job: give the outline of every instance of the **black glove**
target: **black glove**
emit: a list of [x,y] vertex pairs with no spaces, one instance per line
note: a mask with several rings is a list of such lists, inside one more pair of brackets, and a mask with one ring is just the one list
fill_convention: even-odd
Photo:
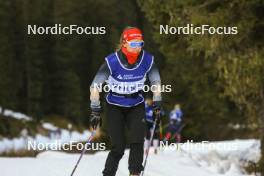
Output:
[[102,120],[100,116],[101,112],[101,108],[92,108],[92,110],[90,118],[90,124],[93,129],[96,129],[98,125],[101,126],[102,124]]
[[157,124],[161,123],[160,122],[161,114],[161,108],[162,110],[161,105],[161,101],[154,101],[153,104],[154,116],[156,120],[157,118]]
[[154,113],[160,113],[161,109],[161,101],[154,101],[153,103],[153,107]]

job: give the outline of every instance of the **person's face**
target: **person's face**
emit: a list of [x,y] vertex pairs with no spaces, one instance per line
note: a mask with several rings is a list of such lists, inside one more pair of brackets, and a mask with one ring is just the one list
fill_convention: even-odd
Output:
[[175,110],[180,109],[180,105],[178,104],[177,103],[174,107]]
[[[127,42],[125,42],[124,45],[124,47],[126,47],[128,51],[129,52],[133,53],[137,53],[141,52],[142,48],[143,47],[138,47],[134,48],[130,47],[129,43]],[[135,40],[131,40],[128,42],[143,42],[143,40],[137,39],[133,39]]]
[[151,106],[152,104],[152,100],[150,99],[146,99],[146,102],[148,106]]

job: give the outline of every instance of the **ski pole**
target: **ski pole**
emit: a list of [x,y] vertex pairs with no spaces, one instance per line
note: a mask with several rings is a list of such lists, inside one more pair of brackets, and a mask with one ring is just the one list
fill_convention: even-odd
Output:
[[163,139],[163,134],[162,121],[160,121],[160,126],[159,130],[160,136],[159,135],[160,139]]
[[[76,172],[75,171],[79,164],[86,150],[86,147],[83,148],[85,149],[83,149],[79,158],[73,170],[72,171],[71,176],[74,176],[72,175]],[[93,130],[89,138],[88,139],[86,144],[89,144],[90,145],[92,140],[94,137],[96,133],[96,129],[93,129]]]
[[178,128],[177,133],[180,133],[182,130],[186,125],[185,123],[183,124]]
[[[150,143],[149,141],[146,154],[146,156],[144,160],[143,169],[141,176],[144,176],[144,173],[147,162],[148,157],[149,153],[149,150],[151,146],[151,144],[153,140],[154,135],[157,123],[157,117],[154,122],[153,129],[153,130],[151,133]],[[159,116],[161,115],[158,113],[156,114],[158,114],[158,118],[161,118]]]

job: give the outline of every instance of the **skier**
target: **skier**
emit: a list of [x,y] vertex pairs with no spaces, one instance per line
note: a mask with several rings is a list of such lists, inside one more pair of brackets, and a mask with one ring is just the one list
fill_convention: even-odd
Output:
[[101,66],[94,79],[90,88],[91,111],[90,124],[94,128],[102,122],[100,115],[101,111],[101,107],[99,99],[99,90],[97,85],[100,85],[106,82],[110,90],[106,97],[106,112],[107,130],[110,136],[112,147],[108,155],[103,172],[103,176],[115,176],[117,171],[119,162],[123,155],[126,146],[125,137],[125,126],[128,130],[128,145],[130,149],[129,160],[129,167],[128,168],[131,176],[139,176],[143,168],[142,163],[143,161],[144,151],[143,147],[144,143],[145,123],[144,121],[145,115],[144,98],[142,94],[145,80],[148,78],[150,83],[153,87],[153,98],[154,110],[158,112],[161,107],[161,86],[160,75],[154,61],[154,57],[149,53],[143,49],[144,44],[142,31],[135,27],[128,27],[123,30],[118,48],[116,52],[107,56],[105,59],[105,63]]
[[[150,138],[152,130],[154,130],[153,127],[154,123],[155,115],[153,111],[153,102],[151,98],[146,98],[145,105],[146,115],[145,120],[146,118],[146,137],[144,146],[145,152],[146,153],[150,142]],[[153,143],[154,149],[154,153],[157,154],[159,141],[159,122],[157,122],[157,125],[154,132]]]
[[177,104],[173,107],[175,108],[170,112],[170,118],[169,123],[168,130],[165,136],[165,140],[169,141],[170,140],[176,140],[176,142],[181,142],[181,133],[180,135],[181,130],[182,124],[181,125],[183,113],[181,109],[179,104]]

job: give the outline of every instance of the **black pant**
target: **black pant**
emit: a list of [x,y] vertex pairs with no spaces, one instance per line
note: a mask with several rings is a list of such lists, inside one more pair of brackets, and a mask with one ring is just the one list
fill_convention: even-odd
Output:
[[129,159],[128,163],[130,164],[128,168],[131,174],[140,173],[143,169],[142,163],[143,161],[143,156],[144,152],[143,149],[145,126],[144,118],[145,114],[145,108],[143,103],[142,103],[134,107],[121,107],[109,104],[107,104],[106,112],[107,122],[107,129],[111,139],[112,146],[111,150],[108,155],[105,165],[105,169],[103,171],[103,176],[115,176],[118,166],[119,162],[123,155],[126,147],[125,130],[125,126],[128,130],[128,138],[130,150]]
[[[152,123],[154,122],[148,122],[147,120],[146,124],[146,128],[147,126],[146,131],[146,139],[149,140],[150,140],[151,136],[151,133],[153,129],[154,124]],[[156,124],[155,130],[154,134],[153,139],[159,139],[159,124]]]

